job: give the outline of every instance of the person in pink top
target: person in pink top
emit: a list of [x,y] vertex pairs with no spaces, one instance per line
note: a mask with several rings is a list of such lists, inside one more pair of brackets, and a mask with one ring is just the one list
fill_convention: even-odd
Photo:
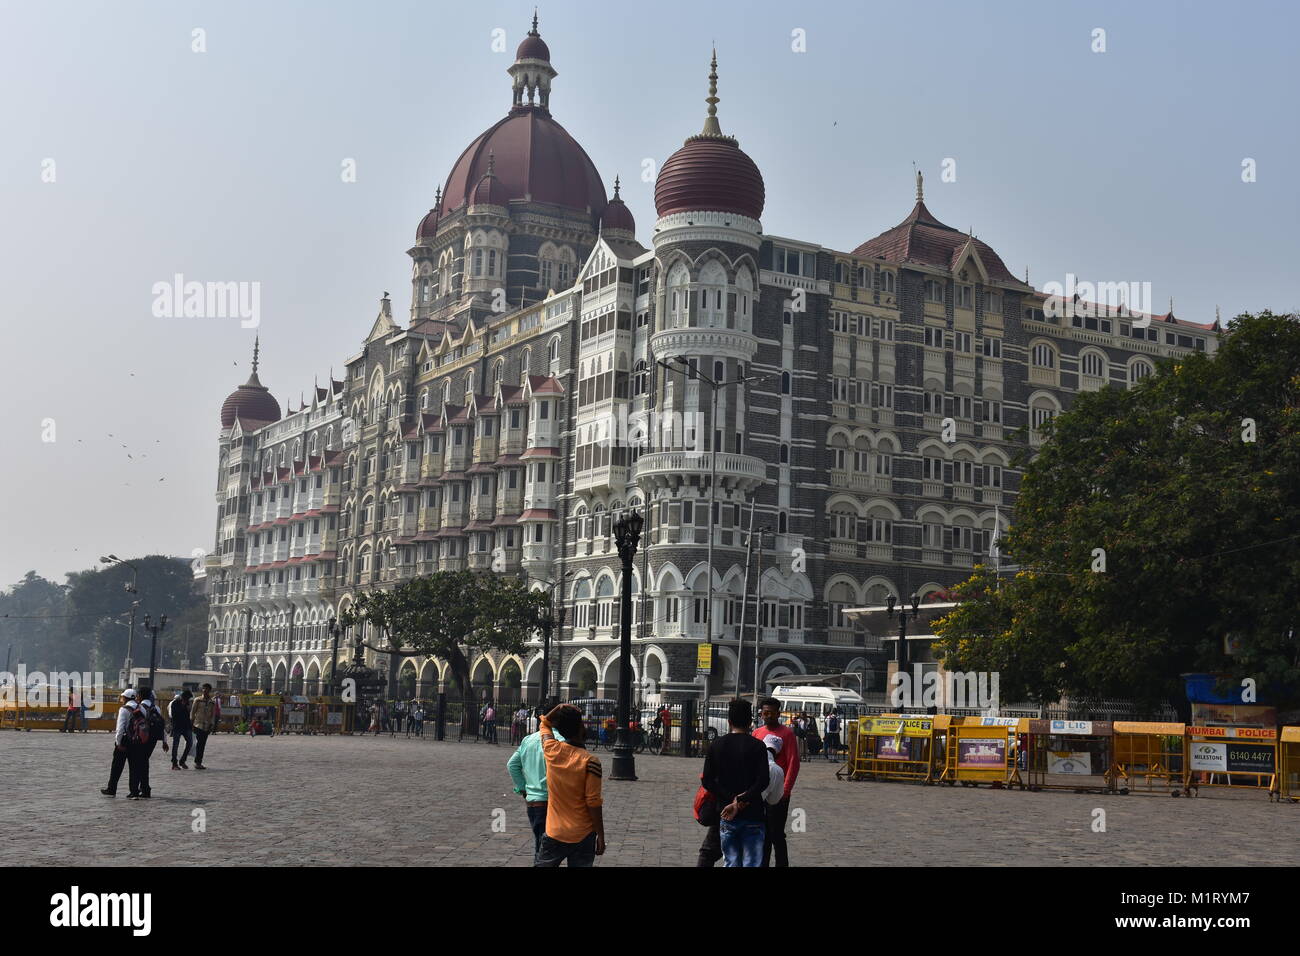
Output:
[[752,734],[761,741],[768,735],[774,735],[781,739],[782,745],[775,761],[784,773],[784,785],[781,801],[768,807],[763,864],[764,868],[771,865],[771,854],[775,847],[775,867],[789,867],[788,852],[785,831],[785,825],[789,810],[791,792],[798,775],[800,763],[797,741],[793,732],[780,723],[781,707],[779,700],[770,697],[760,701],[761,723]]

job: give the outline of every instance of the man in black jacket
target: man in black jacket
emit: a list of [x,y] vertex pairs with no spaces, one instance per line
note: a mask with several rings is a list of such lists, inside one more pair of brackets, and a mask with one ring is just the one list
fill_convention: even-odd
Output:
[[716,738],[707,751],[702,777],[703,786],[712,795],[720,810],[719,830],[722,853],[726,866],[761,867],[765,834],[763,794],[770,781],[766,749],[762,743],[750,735],[753,708],[747,700],[737,699],[730,702],[728,709],[730,733]]
[[[193,729],[190,715],[191,691],[186,689],[172,699],[169,708],[169,714],[171,722],[172,742],[172,769],[189,769],[187,761],[193,745]],[[183,738],[185,742],[185,751],[180,755],[180,742]]]

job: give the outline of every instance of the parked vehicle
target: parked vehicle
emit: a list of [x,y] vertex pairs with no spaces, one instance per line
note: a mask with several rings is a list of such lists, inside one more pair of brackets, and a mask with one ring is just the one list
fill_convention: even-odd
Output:
[[837,687],[806,685],[787,685],[774,687],[770,695],[781,702],[783,716],[788,724],[799,712],[805,712],[816,721],[818,736],[825,737],[825,718],[833,709],[837,711],[842,721],[859,717],[865,702],[858,692]]

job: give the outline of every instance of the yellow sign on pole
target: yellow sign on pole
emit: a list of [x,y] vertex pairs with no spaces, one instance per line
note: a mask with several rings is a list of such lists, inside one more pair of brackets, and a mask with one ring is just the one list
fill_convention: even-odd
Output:
[[710,674],[713,654],[713,648],[711,643],[701,643],[697,645],[697,672],[704,674]]

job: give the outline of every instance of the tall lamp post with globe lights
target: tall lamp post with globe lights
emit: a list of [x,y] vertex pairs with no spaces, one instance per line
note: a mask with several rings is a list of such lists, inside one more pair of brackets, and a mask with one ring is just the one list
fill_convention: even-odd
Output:
[[632,676],[631,632],[632,616],[632,585],[633,563],[638,547],[643,526],[643,517],[634,510],[619,517],[613,528],[614,541],[622,564],[620,627],[619,689],[617,709],[617,728],[611,779],[636,781],[635,760],[629,732]]

